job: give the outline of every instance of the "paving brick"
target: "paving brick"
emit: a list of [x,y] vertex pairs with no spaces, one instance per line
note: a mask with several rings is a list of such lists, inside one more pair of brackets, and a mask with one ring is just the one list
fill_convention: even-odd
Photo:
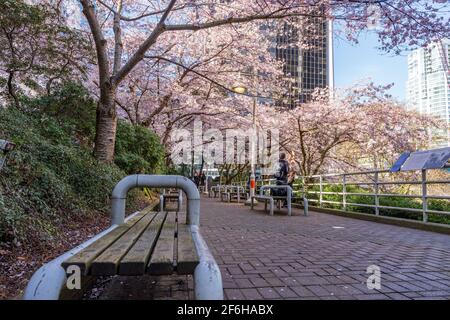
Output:
[[[294,216],[279,215],[271,216],[262,212],[260,205],[253,211],[241,204],[220,202],[215,199],[207,199],[203,198],[201,202],[201,230],[206,242],[215,255],[222,271],[228,273],[224,280],[233,294],[239,292],[247,299],[261,299],[271,297],[275,299],[390,299],[397,300],[423,298],[441,298],[450,296],[450,236],[417,230],[318,213],[310,210],[310,216],[299,215],[299,210],[294,209]],[[381,268],[381,290],[369,290],[366,284],[369,274],[366,273],[367,267],[374,264]],[[338,230],[332,228],[336,225],[345,227]]]
[[304,285],[314,285],[329,284],[329,283],[326,278],[327,277],[309,276],[311,277],[296,277],[296,281],[297,280],[299,284]]
[[320,297],[331,296],[329,295],[334,295],[334,293],[321,286],[315,285],[313,286],[307,286],[307,289],[314,293],[316,295]]
[[225,295],[228,300],[241,300],[246,298],[239,289],[224,289],[224,291]]
[[301,286],[302,287],[290,287],[290,289],[296,293],[299,297],[315,297],[316,295],[311,291],[305,287]]
[[254,277],[256,278],[250,278],[249,280],[253,285],[255,287],[261,287],[270,286],[270,285],[267,281],[262,278],[258,277]]
[[258,292],[262,295],[264,299],[272,299],[281,298],[281,296],[274,288],[270,287],[266,287],[262,288],[257,288]]
[[293,298],[298,297],[298,296],[295,291],[292,290],[288,287],[274,287],[275,291],[283,298]]
[[260,294],[256,288],[249,288],[247,289],[241,289],[242,294],[244,295],[246,299],[251,300],[259,300],[263,299],[262,295]]
[[391,299],[396,300],[410,300],[412,299],[408,297],[399,293],[387,293],[386,296],[387,296]]
[[286,285],[286,282],[283,280],[286,278],[279,279],[281,278],[271,277],[264,277],[265,280],[272,286],[282,286]]

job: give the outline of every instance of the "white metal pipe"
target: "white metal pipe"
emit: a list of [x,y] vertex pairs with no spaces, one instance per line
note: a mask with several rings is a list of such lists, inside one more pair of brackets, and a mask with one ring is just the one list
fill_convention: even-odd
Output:
[[427,213],[428,207],[427,188],[427,182],[426,184],[427,178],[427,172],[426,170],[422,170],[421,180],[422,184],[422,197],[423,217],[423,222],[427,222],[428,221],[428,217]]
[[199,225],[200,197],[199,191],[194,183],[186,177],[174,175],[150,175],[138,174],[136,175],[131,175],[124,178],[116,185],[112,193],[112,209],[111,213],[112,217],[112,224],[123,224],[124,222],[126,199],[127,193],[132,189],[137,187],[174,188],[181,188],[186,194],[187,200],[187,208],[186,223],[189,224]]
[[223,300],[223,289],[221,273],[218,265],[210,252],[206,243],[203,239],[199,231],[199,227],[196,225],[191,225],[190,227],[193,238],[200,260],[194,272],[194,292],[196,300]]

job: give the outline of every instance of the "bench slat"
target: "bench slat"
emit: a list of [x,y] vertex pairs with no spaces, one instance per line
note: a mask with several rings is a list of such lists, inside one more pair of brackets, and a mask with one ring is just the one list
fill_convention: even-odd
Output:
[[153,275],[167,275],[173,273],[174,257],[175,224],[175,212],[168,212],[166,218],[165,222],[162,229],[158,240],[151,257],[147,268],[147,272]]
[[147,227],[152,220],[155,214],[147,214],[138,222],[133,226],[115,242],[109,247],[99,256],[93,261],[91,268],[91,275],[116,275],[118,265],[120,260],[128,251],[131,246],[136,242],[138,238]]
[[167,213],[158,213],[133,246],[123,258],[120,262],[118,271],[120,275],[141,275],[145,273],[145,269],[147,264],[156,244]]
[[189,229],[189,226],[183,223],[178,223],[177,230],[177,274],[192,274],[199,262],[199,258],[192,237],[192,235]]
[[65,269],[71,265],[76,265],[80,267],[82,274],[88,275],[92,261],[97,257],[107,248],[113,243],[127,231],[136,223],[145,216],[150,209],[146,210],[143,210],[130,219],[124,224],[117,227],[110,232],[88,246],[71,257],[67,260],[62,263],[62,267]]

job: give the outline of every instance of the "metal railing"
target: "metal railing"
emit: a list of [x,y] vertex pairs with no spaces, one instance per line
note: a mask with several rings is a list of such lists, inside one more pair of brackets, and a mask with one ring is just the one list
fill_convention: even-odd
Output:
[[[428,222],[428,215],[431,214],[450,216],[450,211],[433,210],[429,208],[429,203],[431,199],[440,200],[448,200],[450,205],[450,191],[445,191],[440,194],[430,194],[430,186],[437,187],[443,187],[443,190],[450,190],[450,181],[448,178],[440,180],[428,180],[429,172],[438,170],[426,170],[406,172],[392,173],[388,170],[374,170],[372,171],[363,171],[357,172],[302,176],[293,183],[294,195],[300,194],[305,197],[314,206],[321,208],[328,204],[338,206],[345,211],[349,211],[350,207],[372,208],[375,215],[380,215],[383,210],[391,210],[407,212],[412,212],[422,214],[422,222]],[[419,199],[418,206],[421,202],[421,208],[392,206],[380,204],[380,199],[385,198],[394,198]],[[401,186],[415,186],[415,194],[407,193],[398,193],[397,190],[391,191],[396,187]],[[352,196],[368,197],[373,199],[372,204],[352,202],[350,201]],[[262,179],[257,182],[257,187],[274,184],[275,179]],[[396,180],[386,181],[387,176],[392,178],[410,174],[412,178],[395,181]],[[327,186],[334,186],[340,191],[323,191]],[[338,196],[342,199],[338,201],[327,200],[327,196]],[[365,181],[352,181],[351,177],[358,177],[363,176]],[[350,187],[359,187],[357,192],[349,192]],[[244,181],[237,184],[245,186]]]

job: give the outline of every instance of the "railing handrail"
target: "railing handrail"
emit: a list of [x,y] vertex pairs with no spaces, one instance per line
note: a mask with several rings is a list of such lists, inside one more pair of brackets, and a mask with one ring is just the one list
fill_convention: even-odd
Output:
[[[380,209],[390,209],[402,211],[421,212],[423,222],[428,222],[428,213],[435,214],[450,215],[450,212],[444,211],[432,210],[428,208],[429,203],[428,199],[450,200],[450,195],[428,195],[428,185],[450,184],[450,179],[438,180],[427,180],[427,172],[434,169],[427,169],[412,171],[409,172],[421,173],[419,177],[411,181],[404,180],[400,181],[380,181],[380,175],[387,173],[394,175],[399,172],[392,172],[388,169],[380,169],[378,170],[372,170],[341,173],[334,173],[304,176],[299,176],[296,180],[301,182],[294,181],[292,187],[301,187],[301,190],[292,190],[296,193],[300,192],[307,199],[311,202],[316,203],[321,207],[324,203],[339,204],[345,212],[349,206],[358,207],[367,207],[375,209],[375,215],[380,215]],[[380,198],[385,198],[387,197],[410,198],[422,199],[422,208],[388,206],[384,205],[380,205]],[[380,193],[380,187],[389,185],[395,186],[404,185],[414,185],[421,186],[421,194],[412,194]],[[374,197],[374,204],[368,204],[348,202],[347,196],[356,196],[354,195]],[[347,192],[347,186],[370,186],[374,188],[375,192],[360,193],[356,192]],[[360,182],[347,181],[347,177],[357,175],[372,175],[370,181]],[[268,187],[277,179],[271,178],[259,180],[257,186],[263,189]],[[324,191],[323,187],[327,185],[342,185],[342,191],[338,192]],[[342,201],[330,201],[323,198],[324,195],[337,195],[342,196]],[[330,182],[324,181],[324,178],[341,177],[339,181]],[[308,186],[319,186],[319,190],[312,191],[306,190]],[[318,199],[307,198],[309,194],[319,195]],[[246,185],[241,180],[235,184]],[[450,165],[446,165],[443,169],[450,168]],[[315,183],[310,181],[318,178]]]

